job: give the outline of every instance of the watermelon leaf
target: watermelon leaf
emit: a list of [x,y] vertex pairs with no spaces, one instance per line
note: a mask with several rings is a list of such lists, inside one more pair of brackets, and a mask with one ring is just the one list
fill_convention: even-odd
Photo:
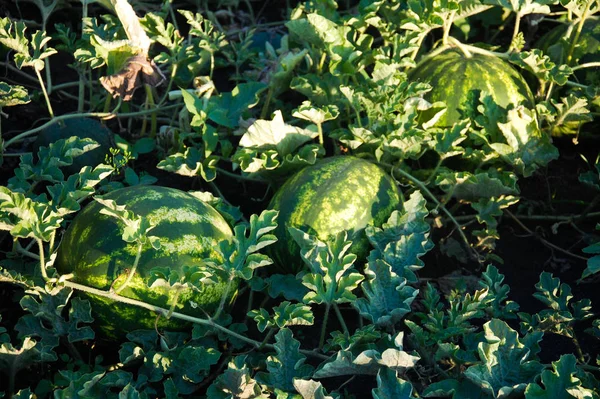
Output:
[[420,191],[415,191],[405,203],[402,211],[394,211],[386,222],[379,228],[368,226],[365,231],[368,238],[374,248],[368,258],[369,262],[377,262],[378,259],[382,259],[391,266],[392,272],[400,278],[404,278],[409,282],[417,282],[415,272],[425,266],[419,258],[433,248],[433,244],[429,239],[430,224],[425,220],[429,212],[426,207],[426,202]]
[[30,191],[32,183],[43,182],[58,183],[65,180],[63,171],[59,168],[73,164],[73,158],[74,158],[94,149],[100,146],[97,142],[89,138],[81,138],[74,136],[69,138],[58,140],[47,147],[40,147],[37,154],[38,160],[34,162],[34,156],[30,153],[24,154],[21,158],[19,168],[15,170],[15,176],[9,179],[8,187],[14,190],[25,192]]
[[268,386],[271,388],[279,389],[290,392],[294,392],[294,379],[307,377],[312,374],[313,367],[304,363],[306,357],[299,352],[300,342],[295,339],[291,331],[286,328],[282,328],[275,336],[276,341],[275,346],[276,355],[272,355],[267,358],[267,372],[260,372],[256,374],[256,380],[260,383]]
[[157,164],[157,168],[161,169],[181,175],[190,177],[201,176],[205,181],[210,182],[216,178],[216,165],[218,161],[218,157],[210,155],[203,155],[203,152],[194,147],[187,147],[184,153],[177,152],[168,156]]
[[518,107],[508,111],[507,123],[498,123],[499,128],[506,140],[507,144],[499,143],[491,143],[490,146],[515,167],[515,169],[525,177],[531,176],[535,170],[546,165],[551,161],[558,158],[558,150],[549,141],[547,136],[542,134],[538,127],[535,112],[523,107]]
[[251,370],[246,362],[247,356],[243,355],[234,357],[228,364],[228,368],[220,375],[216,379],[209,387],[207,391],[207,396],[211,398],[220,399],[238,398],[241,399],[267,399],[268,395],[264,392],[263,388],[251,375]]
[[0,110],[4,107],[26,104],[30,102],[31,100],[28,94],[27,89],[22,86],[18,85],[11,85],[5,82],[0,82]]
[[276,219],[279,212],[272,210],[265,210],[258,216],[254,214],[250,217],[249,227],[244,223],[236,225],[234,229],[234,237],[231,242],[224,240],[219,242],[218,246],[223,258],[223,263],[213,259],[207,260],[207,265],[218,273],[223,274],[229,279],[236,278],[241,278],[249,281],[252,277],[255,269],[272,264],[272,260],[267,256],[258,252],[267,246],[277,241],[277,238],[270,232],[276,228],[277,224]]
[[335,358],[320,365],[313,375],[316,378],[337,377],[337,376],[361,374],[370,375],[377,375],[380,369],[387,368],[398,371],[402,371],[415,366],[420,357],[408,353],[403,350],[403,342],[404,334],[401,332],[394,337],[387,335],[380,343],[385,349],[368,349],[363,351],[356,355],[350,351],[345,350],[341,350],[337,353]]
[[569,76],[573,74],[572,68],[567,65],[557,65],[551,61],[550,57],[538,49],[534,49],[530,51],[512,52],[509,58],[509,61],[518,66],[534,74],[539,79],[542,81],[549,81],[561,86],[565,85],[567,83]]
[[268,328],[276,327],[281,328],[293,325],[314,325],[314,316],[309,306],[298,303],[293,304],[288,301],[285,301],[273,308],[273,315],[271,318],[268,312],[262,308],[248,312],[248,316],[253,318],[257,323],[257,327],[260,332],[264,332]]
[[524,392],[527,384],[533,381],[545,367],[535,359],[536,350],[531,351],[531,346],[537,346],[542,337],[543,333],[535,333],[530,337],[524,337],[523,341],[519,340],[518,333],[509,327],[503,320],[494,319],[484,324],[485,340],[478,345],[479,356],[482,363],[471,366],[464,372],[465,376],[488,394],[497,397],[501,394],[506,396],[512,392],[516,394]]
[[500,274],[497,268],[492,265],[488,265],[485,272],[482,273],[479,284],[482,288],[487,289],[489,302],[485,312],[494,318],[515,319],[519,306],[517,303],[509,300],[508,295],[510,288],[507,284],[503,284],[504,280],[504,275]]
[[242,116],[247,110],[255,106],[259,101],[259,94],[266,89],[266,85],[259,82],[240,83],[230,92],[226,92],[216,96],[212,96],[208,103],[206,111],[209,119],[218,124],[226,127],[234,129],[238,127]]
[[555,3],[551,0],[483,0],[482,3],[486,4],[499,6],[511,11],[517,13],[521,16],[534,13],[539,14],[546,14],[550,13],[550,9],[547,4]]
[[42,360],[55,362],[58,358],[53,349],[59,345],[59,337],[67,337],[71,343],[95,338],[94,333],[89,326],[80,326],[81,323],[91,323],[92,320],[90,302],[74,298],[71,303],[68,314],[68,319],[63,319],[62,314],[74,291],[70,288],[56,289],[50,291],[43,291],[37,290],[38,299],[31,295],[25,295],[20,302],[21,307],[30,314],[21,317],[15,326],[15,330],[19,332],[19,337],[39,337],[40,341],[38,347]]
[[0,230],[8,230],[13,237],[28,238],[35,238],[44,241],[49,241],[56,230],[59,228],[63,218],[60,214],[52,210],[49,204],[35,201],[18,192],[13,192],[6,187],[0,186]]
[[[595,243],[582,249],[584,253],[592,254],[595,256],[590,257],[587,261],[587,267],[583,272],[580,280],[586,278],[599,272],[600,272],[600,243]],[[596,230],[600,230],[600,224],[596,224]]]
[[0,368],[3,372],[14,376],[21,370],[26,369],[36,363],[49,360],[43,358],[40,352],[38,342],[31,337],[25,337],[19,348],[11,345],[10,341],[0,343]]
[[325,346],[324,349],[328,351],[341,349],[343,350],[355,352],[358,350],[360,353],[360,348],[370,347],[382,338],[383,334],[374,324],[370,324],[363,327],[356,329],[352,335],[345,334],[339,331],[333,331],[331,334],[331,338]]
[[377,375],[377,388],[373,389],[372,392],[373,399],[408,399],[413,398],[412,393],[413,389],[411,383],[397,377],[397,373],[395,370],[388,368],[381,368]]
[[212,278],[212,274],[205,267],[196,265],[192,266],[183,265],[181,274],[178,270],[167,267],[156,267],[149,270],[150,277],[147,283],[148,287],[163,286],[168,286],[176,289],[189,288],[194,288],[200,291],[206,284],[215,283],[216,281]]
[[397,274],[393,272],[391,266],[383,260],[378,259],[374,261],[369,261],[365,269],[366,280],[362,282],[361,286],[364,296],[356,300],[353,305],[359,312],[364,317],[370,320],[381,328],[392,327],[408,313],[411,311],[411,305],[418,293],[418,290],[406,285],[406,278],[400,278]]
[[569,285],[561,282],[559,278],[554,278],[551,273],[545,272],[541,272],[539,282],[535,285],[537,292],[532,295],[548,307],[547,308],[533,315],[522,313],[518,313],[521,320],[521,331],[531,332],[532,331],[546,331],[572,338],[574,335],[573,324],[577,321],[585,320],[593,316],[590,299],[583,299],[573,303],[573,294]]
[[100,213],[118,219],[122,225],[122,239],[128,243],[137,243],[141,245],[148,243],[154,248],[157,249],[161,246],[157,236],[148,236],[147,233],[155,227],[146,217],[135,215],[133,212],[126,210],[126,205],[118,205],[114,200],[106,199],[98,196],[94,199],[104,207],[100,210]]
[[304,296],[303,301],[307,303],[330,304],[355,301],[357,297],[351,292],[359,286],[359,282],[363,280],[363,276],[358,273],[354,272],[353,264],[356,259],[356,254],[346,254],[353,242],[346,240],[348,234],[344,231],[339,233],[326,244],[317,238],[293,227],[289,227],[289,232],[301,249],[301,255],[303,259],[310,268],[310,272],[302,276],[302,283],[311,290]]
[[20,70],[24,66],[28,66],[33,68],[38,72],[43,70],[45,66],[44,59],[58,52],[54,49],[45,45],[52,39],[45,31],[36,31],[31,35],[31,39],[28,39],[25,34],[27,28],[24,22],[20,21],[11,21],[10,17],[0,18],[0,44],[1,44],[15,51],[14,59],[17,66]]
[[272,121],[264,120],[257,120],[249,127],[240,140],[239,146],[249,148],[265,148],[276,149],[279,154],[286,156],[292,153],[299,147],[316,137],[318,133],[312,130],[299,128],[286,124],[283,119],[281,111],[276,110]]
[[334,399],[334,397],[327,394],[324,388],[320,382],[313,380],[309,380],[295,379],[293,383],[296,390],[301,395],[303,399]]
[[553,370],[544,370],[541,374],[541,382],[543,386],[533,383],[528,384],[525,393],[525,399],[549,399],[572,398],[594,398],[594,391],[583,387],[582,382],[577,376],[579,372],[577,365],[577,360],[573,354],[567,354],[561,356],[559,360],[552,362],[552,366]]
[[334,120],[339,116],[339,112],[338,107],[334,105],[330,105],[321,107],[316,107],[312,105],[310,101],[304,101],[292,114],[292,116],[298,118],[309,121],[316,125],[320,125],[327,121]]

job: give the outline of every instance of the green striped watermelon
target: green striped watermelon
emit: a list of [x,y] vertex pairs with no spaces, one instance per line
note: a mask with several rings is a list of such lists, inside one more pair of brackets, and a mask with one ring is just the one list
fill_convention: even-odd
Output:
[[85,166],[90,166],[94,167],[105,161],[105,157],[109,152],[110,148],[114,146],[113,133],[106,127],[97,120],[89,118],[75,118],[65,120],[60,123],[56,123],[45,129],[39,134],[33,146],[33,152],[37,153],[38,149],[42,146],[46,147],[60,139],[66,139],[72,136],[76,136],[80,138],[90,138],[96,141],[100,146],[79,156],[74,159],[71,165],[63,167],[63,170],[67,176],[80,172],[81,168]]
[[279,271],[290,273],[296,273],[304,267],[299,252],[299,248],[288,231],[288,227],[295,227],[325,240],[331,236],[345,230],[349,232],[349,238],[354,242],[350,250],[361,258],[367,256],[370,246],[363,229],[369,224],[379,226],[386,221],[392,211],[401,207],[401,194],[392,178],[384,171],[373,163],[351,156],[337,156],[322,160],[301,170],[282,185],[271,200],[269,209],[279,210],[278,227],[274,232],[279,240],[269,248],[269,253]]
[[511,105],[523,104],[528,107],[532,107],[534,103],[531,91],[523,77],[508,63],[497,57],[473,53],[469,58],[462,52],[456,49],[451,49],[435,56],[426,58],[413,69],[409,76],[409,80],[427,82],[432,86],[432,90],[425,95],[425,99],[431,102],[443,101],[447,107],[447,112],[438,120],[438,125],[444,127],[450,126],[462,119],[461,112],[470,92],[475,90],[484,91],[490,94],[496,103],[505,108]]
[[[214,208],[185,192],[171,188],[151,186],[135,186],[114,191],[104,196],[138,215],[146,217],[155,226],[148,234],[159,237],[161,246],[157,251],[149,245],[143,249],[134,280],[119,294],[168,309],[176,290],[162,287],[147,288],[148,277],[148,270],[154,267],[169,267],[180,271],[184,265],[201,264],[203,259],[210,257],[221,258],[215,249],[218,242],[232,238],[232,230],[224,219]],[[100,213],[103,206],[97,201],[87,206],[76,216],[66,232],[60,245],[55,264],[61,274],[74,273],[74,282],[101,289],[108,290],[117,277],[123,283],[125,270],[133,265],[138,245],[125,243],[121,237],[121,228],[117,219]],[[102,333],[109,338],[120,338],[127,332],[136,329],[153,329],[157,314],[141,308],[116,302],[109,299],[92,295],[86,295],[92,303],[93,314]],[[206,286],[200,291],[184,290],[177,301],[185,306],[179,311],[200,317],[210,314],[217,308],[225,288],[225,282]],[[160,318],[159,328],[178,329],[184,328],[186,324],[174,319]],[[200,309],[194,309],[194,302]]]

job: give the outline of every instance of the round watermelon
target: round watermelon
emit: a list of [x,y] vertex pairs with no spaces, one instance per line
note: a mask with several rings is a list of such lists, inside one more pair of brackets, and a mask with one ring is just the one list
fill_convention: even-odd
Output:
[[304,168],[284,183],[278,190],[269,204],[269,208],[279,211],[278,226],[275,231],[278,241],[269,247],[269,253],[279,271],[287,273],[295,273],[301,270],[304,265],[299,253],[300,249],[288,231],[288,227],[295,227],[324,240],[344,230],[348,232],[348,238],[354,242],[349,251],[361,258],[365,258],[371,248],[363,230],[368,225],[380,226],[390,215],[392,211],[401,207],[401,194],[392,178],[378,166],[365,160],[350,156],[336,156],[319,161],[314,165]]
[[87,138],[94,139],[100,146],[73,159],[73,163],[62,168],[67,176],[74,174],[79,173],[82,167],[86,166],[90,166],[94,167],[105,161],[105,157],[109,152],[110,148],[114,146],[113,133],[96,119],[86,118],[74,118],[65,120],[60,123],[56,123],[43,130],[38,136],[33,146],[33,152],[36,153],[41,146],[48,147],[51,143],[74,136],[81,138]]
[[413,69],[409,75],[409,80],[427,82],[432,86],[432,90],[423,97],[430,102],[442,101],[446,104],[447,109],[438,122],[438,126],[444,127],[451,126],[466,116],[462,114],[470,93],[474,91],[486,91],[498,105],[506,108],[510,105],[516,106],[521,104],[531,108],[534,103],[533,96],[529,87],[524,79],[511,65],[499,58],[492,56],[473,53],[468,57],[462,52],[456,49],[451,49],[435,56],[426,58]]
[[[160,238],[160,249],[154,249],[149,244],[144,247],[133,280],[118,294],[169,309],[176,291],[167,287],[148,287],[149,270],[155,267],[167,267],[179,271],[186,265],[190,266],[200,264],[208,257],[220,259],[221,255],[216,251],[217,243],[232,238],[232,230],[224,219],[215,209],[190,194],[171,188],[151,186],[137,186],[117,190],[106,195],[102,198],[113,200],[119,205],[126,205],[126,209],[146,218],[155,226],[148,234]],[[138,244],[122,241],[122,223],[118,219],[99,213],[104,206],[95,201],[88,205],[76,216],[67,230],[59,247],[55,264],[60,274],[73,273],[74,277],[72,281],[107,291],[118,277],[117,287],[124,282],[128,272],[134,263]],[[86,295],[92,303],[93,315],[102,333],[109,338],[121,338],[125,333],[137,329],[154,329],[156,313],[132,305],[128,305],[95,295]],[[199,317],[204,317],[213,313],[219,305],[226,286],[223,281],[216,284],[208,284],[199,291],[187,288],[182,291],[177,302],[184,306],[175,310]],[[161,316],[158,324],[159,328],[178,329],[185,328],[187,324],[172,318],[168,320]],[[230,291],[232,298],[236,287]]]

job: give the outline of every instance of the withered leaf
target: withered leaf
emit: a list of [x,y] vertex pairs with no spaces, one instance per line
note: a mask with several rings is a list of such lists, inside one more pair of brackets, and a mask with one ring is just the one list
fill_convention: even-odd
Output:
[[145,55],[140,54],[129,58],[121,70],[117,73],[109,76],[101,77],[100,80],[104,88],[115,98],[120,97],[125,101],[129,101],[132,97],[135,90],[145,84],[155,87],[161,84],[166,78],[153,61],[148,59]]

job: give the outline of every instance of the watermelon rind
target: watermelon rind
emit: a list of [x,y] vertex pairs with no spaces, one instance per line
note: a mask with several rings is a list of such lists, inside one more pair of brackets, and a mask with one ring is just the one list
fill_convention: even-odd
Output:
[[402,207],[402,196],[393,179],[380,167],[366,160],[351,156],[334,156],[322,160],[296,173],[279,188],[267,208],[279,211],[278,225],[274,232],[278,239],[276,243],[268,247],[268,252],[274,262],[276,271],[284,273],[296,273],[304,268],[299,247],[290,234],[289,228],[294,227],[316,236],[323,241],[342,231],[348,231],[348,238],[353,242],[350,251],[362,259],[369,253],[370,245],[363,230],[368,225],[380,226],[394,210]]
[[425,57],[410,73],[408,78],[412,81],[419,81],[429,83],[433,88],[423,97],[430,102],[444,102],[447,107],[446,112],[439,118],[437,125],[441,127],[448,127],[466,117],[464,106],[472,92],[486,92],[500,106],[505,108],[523,105],[531,109],[534,104],[533,95],[527,83],[517,70],[507,62],[495,56],[476,53],[471,53],[469,57],[457,49],[451,49],[430,57]]
[[[169,308],[177,291],[169,287],[159,286],[148,287],[149,270],[155,267],[167,267],[180,271],[186,266],[201,265],[206,258],[222,259],[216,247],[221,240],[231,240],[232,230],[225,220],[215,209],[190,194],[176,189],[154,186],[135,186],[114,191],[102,197],[114,201],[137,215],[146,217],[155,227],[147,233],[160,239],[160,249],[154,249],[149,243],[144,247],[133,280],[118,294],[164,308]],[[95,201],[85,207],[74,219],[65,234],[59,247],[55,264],[60,274],[74,273],[73,282],[108,291],[116,278],[122,284],[134,262],[137,251],[137,243],[127,243],[122,240],[122,228],[116,218],[99,213],[104,206]],[[91,294],[84,294],[92,303],[93,315],[100,331],[105,337],[115,339],[121,338],[128,332],[138,329],[154,329],[157,314],[148,310]],[[205,285],[200,291],[184,288],[177,301],[184,306],[175,310],[189,315],[205,318],[217,309],[225,290],[226,283],[222,281],[215,284]],[[157,327],[175,330],[186,328],[189,324],[177,320],[160,317]],[[235,283],[230,292],[232,298],[236,290]]]

